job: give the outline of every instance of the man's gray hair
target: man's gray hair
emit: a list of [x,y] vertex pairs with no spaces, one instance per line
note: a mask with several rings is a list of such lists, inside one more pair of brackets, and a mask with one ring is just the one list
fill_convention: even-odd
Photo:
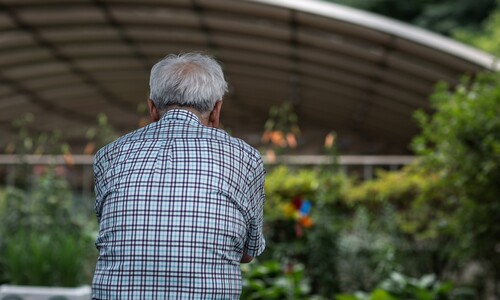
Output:
[[189,107],[193,108],[201,113],[205,113],[210,111],[214,108],[216,101],[221,100],[228,89],[222,69],[218,62],[210,56],[198,53],[187,53],[178,55],[168,55],[153,66],[150,77],[150,98],[160,112],[164,112],[168,106],[173,105]]

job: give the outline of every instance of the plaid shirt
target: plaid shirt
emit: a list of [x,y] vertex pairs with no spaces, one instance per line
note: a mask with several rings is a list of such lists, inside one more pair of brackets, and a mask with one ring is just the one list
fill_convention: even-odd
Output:
[[166,113],[161,120],[131,133],[106,146],[96,154],[94,166],[97,218],[100,226],[96,244],[100,254],[97,263],[92,285],[92,299],[239,299],[242,287],[240,263],[243,253],[256,257],[266,248],[262,232],[264,193],[263,188],[265,171],[259,153],[241,140],[229,136],[224,131],[204,126],[195,115],[185,110],[171,110]]

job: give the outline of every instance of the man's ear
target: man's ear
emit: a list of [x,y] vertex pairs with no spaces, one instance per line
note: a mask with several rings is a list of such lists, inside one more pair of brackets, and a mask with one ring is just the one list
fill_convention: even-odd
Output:
[[219,126],[220,113],[222,105],[222,100],[220,100],[216,102],[214,107],[212,111],[210,113],[208,121],[208,125],[209,127],[218,128]]
[[148,106],[150,115],[153,122],[155,122],[159,120],[160,119],[160,115],[159,112],[154,103],[151,99],[148,99]]

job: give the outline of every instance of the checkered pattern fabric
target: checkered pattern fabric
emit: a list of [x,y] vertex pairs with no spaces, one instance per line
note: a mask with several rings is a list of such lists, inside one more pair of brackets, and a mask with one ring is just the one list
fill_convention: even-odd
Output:
[[265,244],[262,232],[264,194],[263,188],[265,171],[259,153],[241,140],[229,136],[224,131],[203,126],[195,115],[185,110],[169,110],[161,120],[129,134],[106,146],[96,154],[94,166],[97,218],[100,226],[96,244],[99,254],[92,285],[92,299],[239,299],[242,289],[240,262],[243,253],[256,257],[264,250]]

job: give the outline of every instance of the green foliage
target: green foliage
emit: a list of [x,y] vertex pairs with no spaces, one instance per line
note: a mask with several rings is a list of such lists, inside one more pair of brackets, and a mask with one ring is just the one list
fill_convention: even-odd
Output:
[[265,299],[319,299],[310,295],[311,290],[308,282],[305,277],[304,266],[300,264],[290,265],[285,268],[278,261],[269,261],[265,262],[255,262],[248,264],[242,265],[243,287],[241,298],[250,300]]
[[57,286],[72,287],[77,286],[83,283],[88,283],[88,272],[86,272],[83,262],[88,262],[90,258],[89,255],[92,242],[90,236],[83,236],[77,233],[72,234],[65,231],[53,228],[52,230],[43,233],[33,232],[28,232],[23,230],[12,233],[6,238],[6,242],[2,257],[6,276],[10,284],[45,286]]
[[20,155],[33,154],[56,154],[67,153],[69,150],[69,144],[61,142],[62,134],[61,130],[56,130],[49,132],[37,132],[33,125],[35,118],[33,114],[28,113],[12,123],[14,130],[17,130],[17,140],[13,141],[7,145],[6,152],[11,153],[16,153]]
[[54,285],[73,286],[89,282],[93,262],[94,258],[90,250],[93,246],[91,235],[92,228],[87,228],[88,218],[81,213],[75,210],[72,193],[67,181],[57,173],[55,168],[48,168],[32,180],[32,185],[23,190],[12,187],[6,188],[0,195],[0,271],[1,280],[14,284],[35,285]]
[[488,17],[490,13],[497,5],[496,0],[434,0],[412,1],[388,0],[329,0],[329,1],[351,6],[393,18],[406,22],[446,35],[450,35],[454,30],[461,29],[465,29],[476,30],[481,27],[481,23]]
[[500,270],[500,258],[497,252],[497,241],[500,234],[500,203],[498,199],[500,192],[500,106],[500,73],[479,74],[474,81],[466,77],[451,93],[446,85],[440,85],[432,97],[432,103],[437,112],[431,116],[421,112],[416,115],[423,132],[413,142],[413,147],[417,154],[423,155],[426,168],[439,173],[448,189],[450,199],[456,202],[456,210],[452,211],[456,224],[455,233],[461,244],[457,250],[483,262],[486,269],[499,276],[495,270]]
[[453,290],[453,284],[449,282],[439,282],[433,274],[425,275],[418,279],[408,277],[396,272],[392,272],[389,277],[381,282],[372,292],[368,293],[358,292],[354,294],[344,294],[336,296],[335,300],[404,300],[408,299],[421,300],[436,300],[459,299],[465,300],[468,299],[474,299],[472,294],[459,290]]
[[374,291],[368,294],[362,292],[358,292],[354,294],[341,294],[336,296],[334,300],[398,300],[398,299],[390,295],[390,293],[380,289],[375,289]]
[[[93,241],[95,222],[89,222],[93,216],[88,206],[89,200],[84,196],[74,194],[66,178],[66,168],[62,166],[34,166],[22,164],[15,168],[13,185],[0,190],[0,281],[14,284],[60,286],[74,286],[82,284],[89,284],[96,257]],[[61,131],[39,132],[33,127],[34,115],[27,114],[12,124],[18,132],[18,139],[7,146],[7,153],[17,152],[22,159],[28,154],[63,154],[69,164],[71,160],[69,145],[61,142],[62,135]],[[98,126],[88,129],[87,136],[90,140],[87,150],[91,153],[95,148],[108,142],[116,136],[105,115],[100,114],[98,118]]]
[[[271,170],[266,178],[266,202],[265,206],[267,250],[264,254],[265,258],[277,260],[284,264],[300,262],[306,266],[306,274],[311,281],[311,286],[315,293],[328,297],[339,291],[337,268],[337,234],[340,229],[340,224],[344,221],[345,207],[339,200],[351,182],[343,173],[322,169],[303,169],[295,170],[285,166],[281,166]],[[310,216],[312,220],[312,227],[302,228],[297,221],[289,218],[286,209],[299,196],[304,199],[308,199],[312,204]]]
[[[453,211],[457,210],[455,198],[451,196],[441,177],[431,172],[422,169],[418,162],[395,172],[379,172],[376,179],[365,182],[346,193],[346,201],[358,211],[354,224],[357,224],[360,212],[365,212],[363,226],[358,226],[354,230],[350,240],[358,236],[357,240],[361,241],[360,245],[366,245],[358,250],[365,255],[356,255],[360,257],[368,257],[368,262],[361,262],[362,266],[370,266],[370,261],[375,262],[374,267],[378,276],[368,277],[372,285],[383,276],[387,276],[390,271],[398,270],[413,275],[428,273],[434,273],[441,275],[448,269],[457,269],[456,264],[463,263],[462,259],[452,259],[452,253],[457,244],[453,232],[457,221],[453,217]],[[359,249],[354,246],[348,246],[353,249]]]
[[371,214],[365,207],[360,207],[356,211],[354,216],[347,222],[339,233],[337,255],[338,281],[340,289],[344,291],[363,290],[371,289],[377,282],[384,278],[392,271],[401,268],[400,262],[396,261],[396,257],[395,252],[398,251],[398,241],[394,236],[391,220],[393,220],[394,213],[388,209],[384,212]]
[[480,27],[482,21],[485,20],[496,6],[496,0],[450,0],[446,1],[431,1],[434,3],[428,3],[417,18],[413,20],[414,24],[445,35],[451,35],[453,31],[458,28],[471,29],[476,29]]
[[455,199],[449,195],[440,175],[423,169],[417,162],[416,164],[408,166],[397,172],[378,171],[376,180],[367,181],[345,193],[345,201],[354,207],[365,207],[375,212],[380,212],[389,204],[397,210],[394,220],[399,231],[417,241],[430,241],[440,237],[444,233],[448,231],[453,222],[449,212],[457,208]]
[[294,111],[294,105],[289,101],[277,106],[272,106],[269,111],[268,119],[265,123],[264,130],[261,141],[264,144],[271,144],[271,147],[266,147],[270,150],[273,149],[282,153],[287,148],[297,148],[297,143],[296,136],[300,134],[300,129],[298,125],[298,119],[296,114]]
[[[326,209],[331,209],[337,205],[343,206],[339,201],[347,191],[351,185],[351,179],[341,172],[331,171],[327,170],[302,168],[297,170],[286,166],[278,166],[267,173],[265,184],[266,202],[265,209],[265,213],[267,220],[271,221],[285,218],[283,211],[283,206],[297,196],[312,200],[316,204]],[[337,208],[343,209],[341,206]]]
[[[407,167],[400,172],[378,172],[378,179],[354,187],[352,180],[341,173],[318,169],[303,169],[295,170],[283,166],[270,170],[266,186],[266,218],[268,246],[265,256],[284,263],[297,262],[304,263],[313,292],[327,298],[331,298],[340,291],[369,290],[395,270],[417,275],[432,272],[442,272],[451,261],[450,254],[453,242],[449,227],[454,223],[446,212],[454,209],[454,205],[448,207],[440,176],[416,166]],[[312,215],[314,225],[299,236],[295,234],[293,222],[287,222],[282,207],[298,194],[304,195],[313,202]],[[378,298],[383,293],[377,292]]]
[[97,117],[97,125],[89,128],[86,133],[86,137],[89,141],[85,150],[84,151],[88,154],[94,153],[97,150],[118,138],[118,134],[114,128],[109,122],[108,118],[104,113],[100,113]]
[[265,212],[266,219],[270,221],[282,219],[285,219],[283,210],[285,204],[289,202],[295,197],[299,195],[308,198],[315,195],[320,185],[316,170],[304,169],[294,171],[285,166],[279,166],[268,173],[266,177],[265,186],[266,199]]
[[392,273],[389,278],[380,283],[379,288],[390,293],[390,294],[398,299],[413,299],[430,300],[447,299],[453,287],[453,286],[450,282],[441,283],[436,280],[436,276],[432,274],[428,275],[425,275],[419,279],[405,277],[404,275],[397,273]]
[[473,30],[467,30],[463,29],[459,30],[455,30],[453,36],[457,39],[497,56],[498,58],[500,55],[500,6],[498,6],[496,10],[492,13],[484,23],[481,29]]
[[319,201],[316,206],[314,215],[313,216],[315,224],[313,228],[308,233],[305,238],[306,245],[305,250],[306,256],[305,261],[307,268],[307,273],[311,280],[312,289],[318,294],[328,298],[335,293],[340,292],[338,263],[339,257],[339,249],[338,243],[341,226],[340,224],[344,221],[341,215],[333,215],[334,210],[326,203]]
[[[367,234],[357,240],[376,246],[378,240],[388,239],[380,245],[392,244],[396,263],[392,267],[411,275],[434,273],[440,277],[452,274],[459,276],[470,263],[480,263],[481,267],[474,276],[481,276],[481,284],[477,287],[482,290],[486,286],[484,278],[499,283],[500,258],[497,251],[498,247],[500,204],[498,200],[500,193],[500,110],[500,74],[496,73],[478,74],[476,79],[465,78],[453,91],[444,84],[438,86],[431,99],[435,112],[432,116],[419,111],[416,116],[423,132],[413,140],[412,147],[421,158],[416,163],[397,172],[379,172],[375,180],[368,181],[345,192],[345,201],[351,207],[359,211],[367,210],[365,226]],[[350,253],[367,248],[362,243],[352,244],[362,227],[353,227],[353,235],[348,236]],[[394,211],[392,218],[381,217],[386,207],[392,207]],[[376,220],[389,219],[394,221],[392,229]],[[345,243],[342,234],[339,243],[341,253]],[[373,259],[368,258],[362,265],[368,265]],[[367,249],[368,253],[378,253],[376,249]],[[357,258],[366,257],[358,253]],[[491,292],[498,296],[498,290]]]
[[291,132],[295,134],[299,133],[298,121],[298,117],[294,111],[294,107],[292,103],[288,101],[278,106],[272,106],[269,111],[269,116],[264,126],[265,131],[279,131],[285,133]]
[[2,201],[4,208],[0,213],[2,216],[1,220],[2,228],[0,229],[3,233],[8,234],[18,230],[33,231],[39,233],[58,227],[64,227],[70,232],[76,230],[83,225],[77,223],[78,219],[73,216],[72,211],[72,193],[69,184],[64,178],[57,176],[54,169],[48,168],[39,177],[35,178],[33,184],[28,192],[12,187],[8,187],[5,191],[4,199]]

